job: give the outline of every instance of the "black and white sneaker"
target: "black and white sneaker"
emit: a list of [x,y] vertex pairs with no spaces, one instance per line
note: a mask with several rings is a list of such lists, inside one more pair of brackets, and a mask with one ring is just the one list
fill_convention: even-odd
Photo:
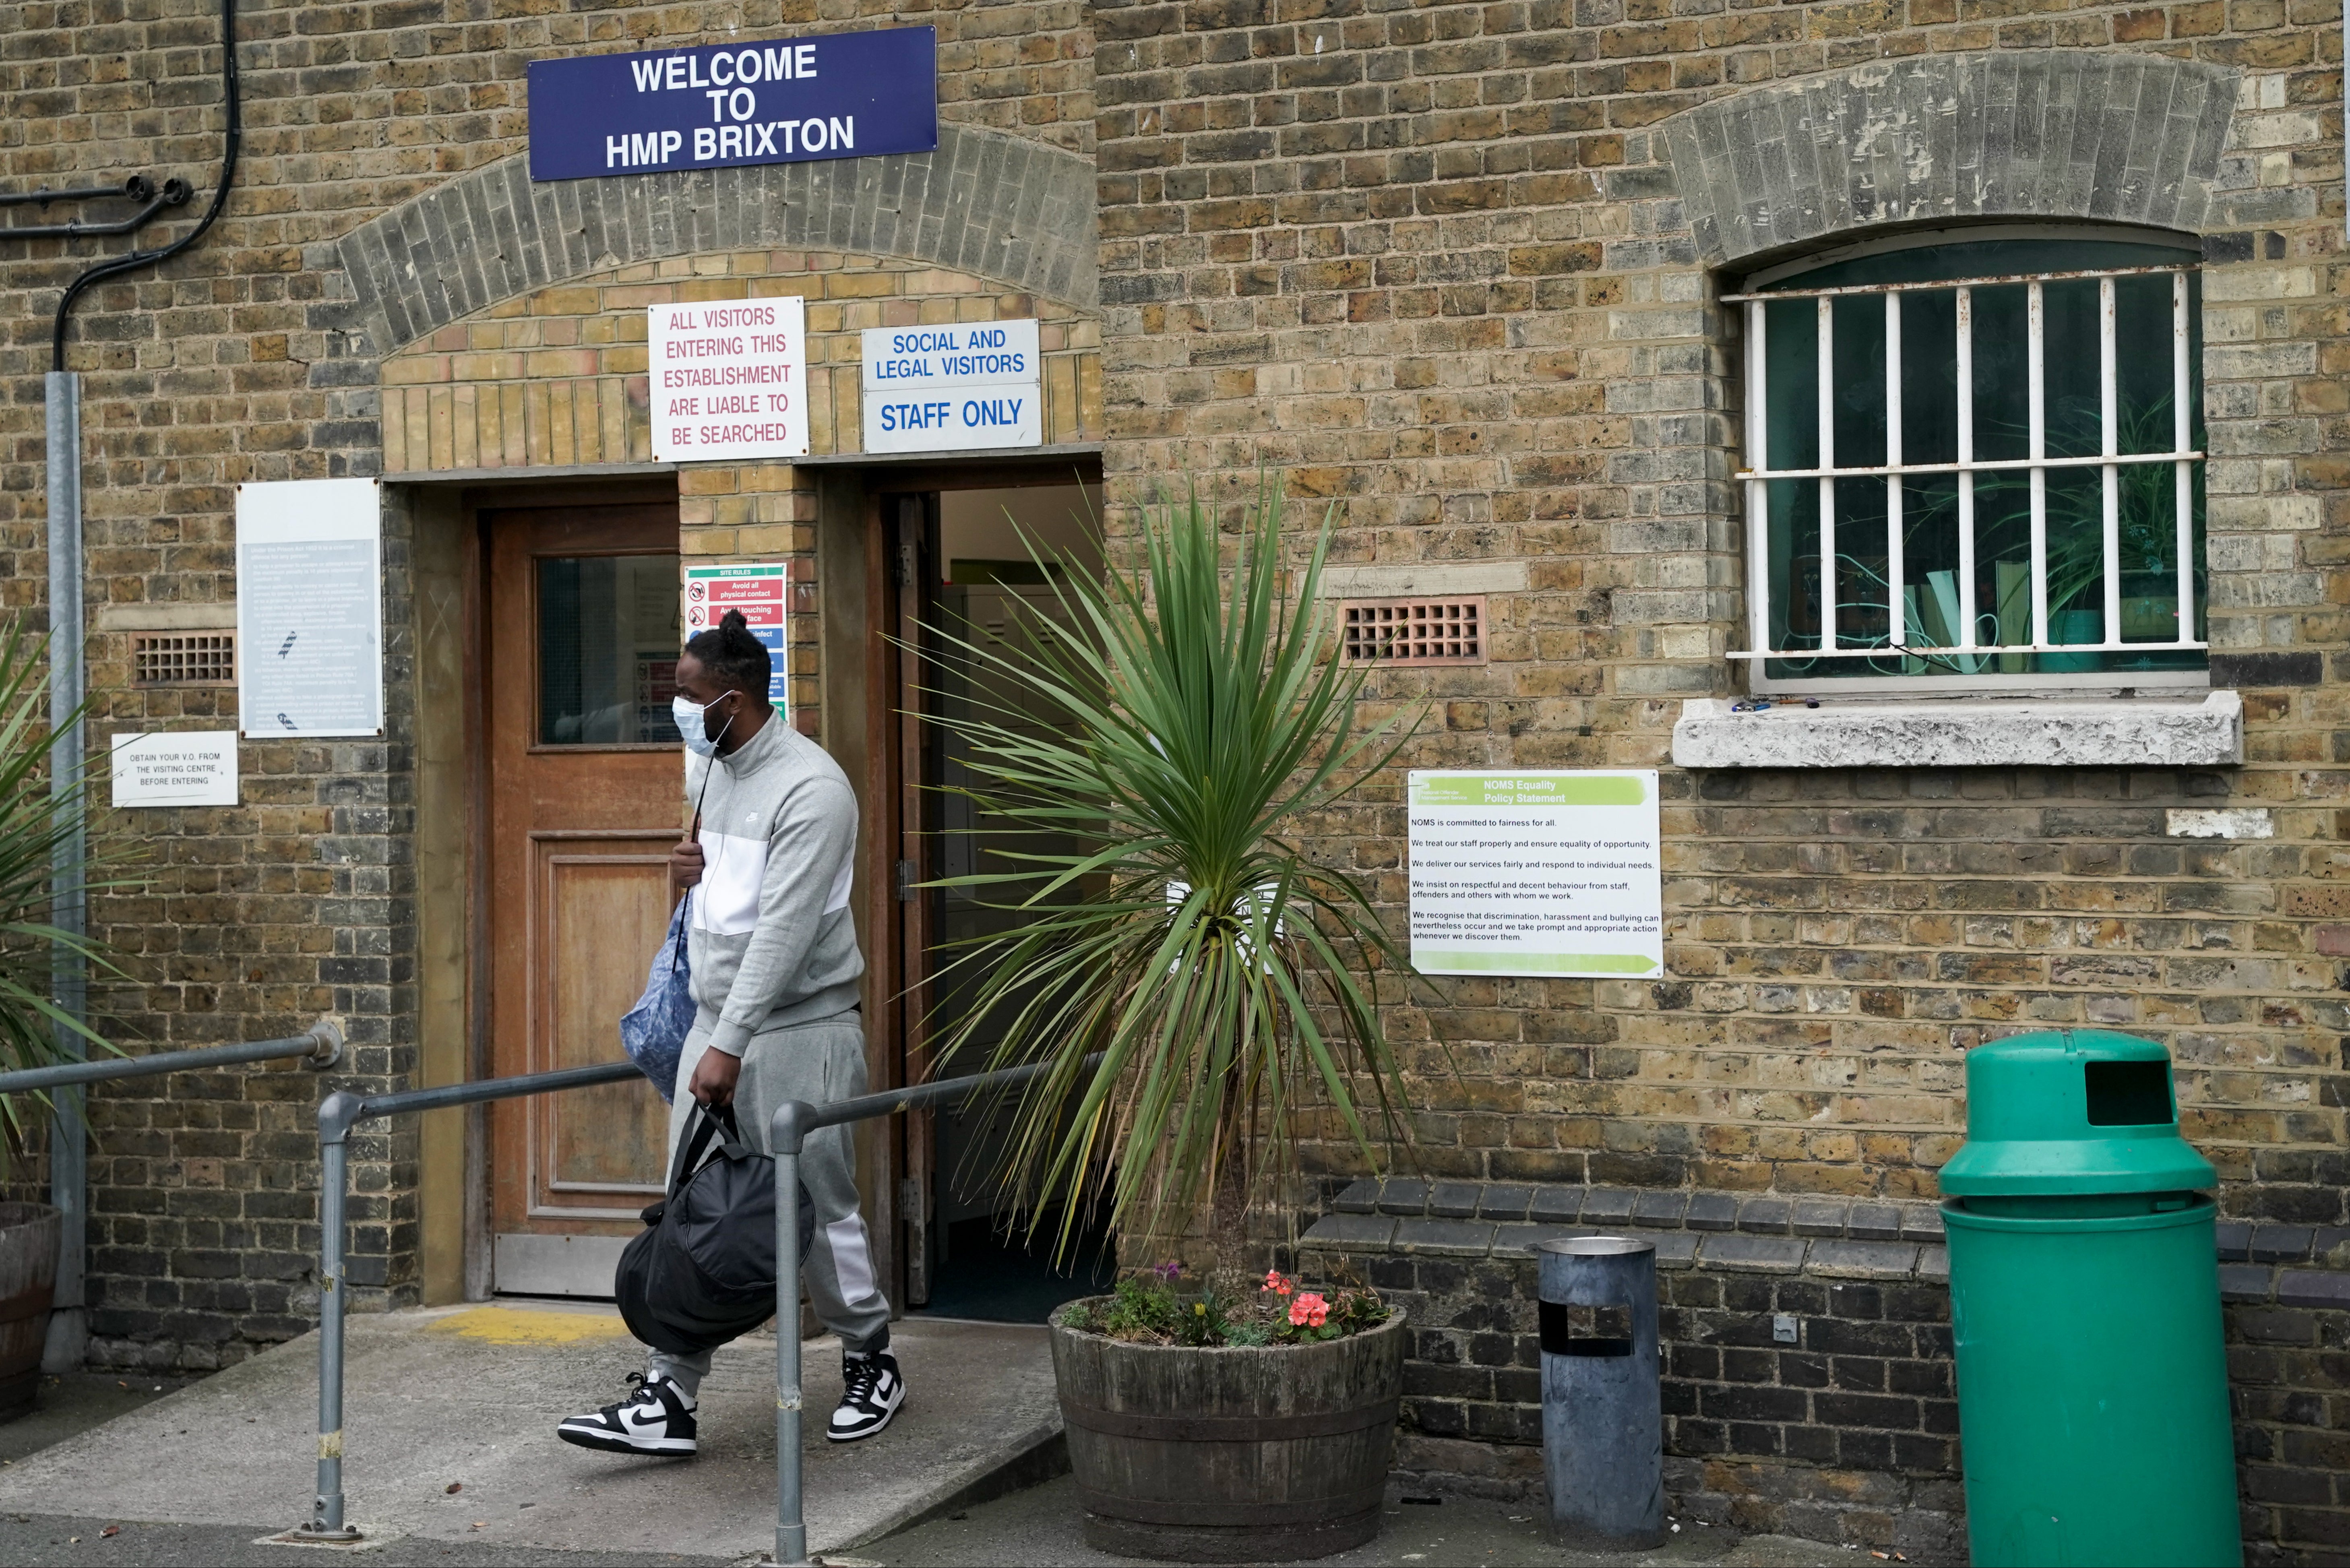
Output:
[[697,1451],[695,1405],[671,1379],[631,1373],[629,1380],[636,1390],[629,1400],[562,1421],[556,1429],[559,1438],[578,1446],[608,1451],[665,1457],[692,1457]]
[[877,1434],[888,1425],[904,1400],[905,1386],[893,1355],[882,1350],[869,1354],[844,1353],[843,1366],[845,1387],[842,1402],[832,1415],[827,1430],[828,1440],[835,1442],[856,1441]]

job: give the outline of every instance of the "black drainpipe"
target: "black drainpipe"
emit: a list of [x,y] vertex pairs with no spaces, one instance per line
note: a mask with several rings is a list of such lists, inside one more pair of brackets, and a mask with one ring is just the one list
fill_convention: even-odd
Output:
[[66,338],[68,313],[78,296],[89,286],[109,276],[162,262],[195,244],[224,208],[233,182],[241,142],[241,113],[235,49],[235,0],[222,0],[223,81],[226,117],[224,147],[221,175],[210,205],[194,228],[172,244],[151,250],[136,251],[97,264],[73,279],[67,286],[57,307],[53,332],[53,371],[66,371]]

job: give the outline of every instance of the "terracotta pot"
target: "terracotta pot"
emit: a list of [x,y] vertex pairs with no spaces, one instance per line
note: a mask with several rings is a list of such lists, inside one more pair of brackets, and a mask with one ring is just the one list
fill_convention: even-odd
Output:
[[1085,1509],[1085,1539],[1099,1551],[1169,1561],[1218,1563],[1285,1561],[1328,1555],[1362,1544],[1377,1535],[1392,1456],[1407,1340],[1402,1312],[1361,1335],[1304,1345],[1201,1348],[1124,1344],[1054,1323],[1054,1361],[1072,1466]]
[[46,1205],[0,1201],[0,1422],[29,1413],[34,1405],[51,1308],[61,1221],[59,1210]]

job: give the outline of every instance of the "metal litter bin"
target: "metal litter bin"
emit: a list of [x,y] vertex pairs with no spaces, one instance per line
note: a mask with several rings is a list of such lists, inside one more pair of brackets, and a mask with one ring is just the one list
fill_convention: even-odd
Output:
[[1538,1242],[1540,1334],[1545,1471],[1555,1533],[1568,1545],[1649,1548],[1664,1542],[1658,1295],[1654,1243],[1627,1238],[1596,1236]]
[[2027,1034],[1977,1047],[1967,1054],[1968,1141],[1942,1171],[1970,1559],[1980,1568],[2013,1564],[2211,1565],[2242,1561],[2214,1229],[2216,1170],[2178,1136],[2169,1057],[2160,1044],[2104,1031]]

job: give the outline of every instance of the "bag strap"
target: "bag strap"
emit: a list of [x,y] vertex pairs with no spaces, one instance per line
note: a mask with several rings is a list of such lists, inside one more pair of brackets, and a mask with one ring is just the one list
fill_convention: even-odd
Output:
[[691,902],[691,889],[688,889],[683,897],[679,899],[673,913],[665,944],[669,947],[671,953],[671,974],[673,979],[685,960],[685,939],[682,928],[686,913]]
[[712,1114],[713,1119],[726,1135],[725,1140],[720,1147],[719,1152],[724,1158],[738,1159],[749,1157],[754,1153],[740,1130],[732,1101]]
[[672,1199],[679,1194],[686,1179],[699,1166],[720,1125],[707,1108],[697,1100],[689,1115],[688,1123],[681,1137],[667,1186],[667,1192]]

